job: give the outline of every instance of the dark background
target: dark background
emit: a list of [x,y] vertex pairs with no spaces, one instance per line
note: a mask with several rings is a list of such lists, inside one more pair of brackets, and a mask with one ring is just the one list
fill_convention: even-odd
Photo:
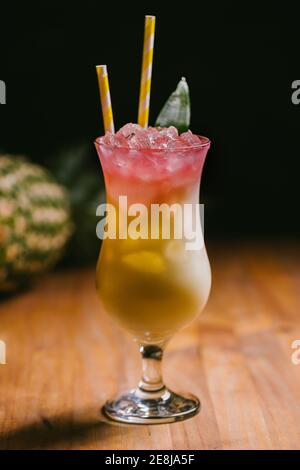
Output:
[[99,63],[108,63],[115,121],[117,128],[129,121],[136,121],[138,101],[144,18],[144,14],[155,14],[157,18],[150,119],[152,124],[161,107],[182,75],[187,78],[190,87],[192,107],[192,131],[209,136],[212,142],[203,177],[202,200],[206,205],[205,237],[238,238],[289,238],[298,236],[300,231],[299,210],[300,107],[291,103],[291,83],[300,77],[299,44],[300,17],[292,5],[285,4],[285,10],[273,3],[247,7],[243,2],[163,3],[108,3],[100,1],[62,2],[44,0],[36,4],[29,2],[1,4],[0,79],[5,80],[7,87],[7,104],[0,107],[0,148],[5,151],[25,153],[33,160],[49,166],[54,155],[74,144],[86,142],[90,147],[89,165],[101,173],[92,141],[103,132],[95,67]]

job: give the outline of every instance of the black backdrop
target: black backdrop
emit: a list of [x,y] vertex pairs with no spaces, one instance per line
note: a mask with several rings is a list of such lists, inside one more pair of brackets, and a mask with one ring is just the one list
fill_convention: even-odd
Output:
[[[272,4],[246,8],[244,3],[205,1],[198,3],[179,2],[142,3],[90,1],[71,2],[47,0],[37,3],[27,2],[0,4],[0,78],[7,84],[7,104],[0,106],[0,148],[6,151],[26,153],[34,160],[47,165],[51,155],[66,145],[81,141],[91,142],[102,130],[95,64],[108,63],[115,120],[117,126],[136,120],[144,19],[144,14],[156,14],[157,22],[151,103],[151,123],[181,76],[186,76],[190,87],[192,106],[192,130],[210,137],[213,144],[207,160],[202,186],[202,199],[206,204],[206,235],[219,237],[295,237],[300,233],[299,209],[300,106],[293,105],[291,99],[291,83],[300,77],[298,16],[292,5],[284,10]],[[96,154],[92,164],[98,165]]]

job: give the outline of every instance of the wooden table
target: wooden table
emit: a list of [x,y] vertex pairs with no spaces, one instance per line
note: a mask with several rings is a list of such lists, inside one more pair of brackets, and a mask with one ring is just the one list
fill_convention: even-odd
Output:
[[173,389],[193,392],[201,398],[202,409],[199,415],[188,421],[169,425],[130,427],[107,424],[99,414],[99,410],[104,401],[119,389],[135,385],[139,377],[139,357],[135,344],[110,321],[100,309],[95,291],[93,270],[61,271],[47,275],[32,289],[2,302],[0,306],[0,338],[7,344],[7,365],[0,365],[0,449],[283,449],[300,449],[300,365],[294,365],[291,360],[293,340],[300,339],[300,249],[277,246],[247,246],[209,247],[213,272],[213,291],[204,314],[188,328],[177,334],[167,350],[165,360],[165,379]]

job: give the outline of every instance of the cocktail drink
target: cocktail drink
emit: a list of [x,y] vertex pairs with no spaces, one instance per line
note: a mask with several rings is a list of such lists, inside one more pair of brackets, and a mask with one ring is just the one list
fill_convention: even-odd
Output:
[[210,267],[203,240],[198,203],[201,176],[205,158],[211,142],[205,137],[199,137],[187,132],[179,136],[176,128],[157,129],[151,128],[143,129],[136,125],[128,124],[116,134],[107,134],[95,141],[104,174],[107,202],[113,209],[105,227],[111,226],[105,233],[97,267],[97,289],[102,303],[107,313],[132,334],[139,344],[143,359],[143,376],[138,388],[106,404],[105,411],[112,419],[125,422],[144,423],[170,422],[189,417],[199,410],[199,401],[194,397],[182,397],[166,389],[161,379],[160,364],[164,346],[174,333],[194,319],[202,310],[208,298],[211,281]]

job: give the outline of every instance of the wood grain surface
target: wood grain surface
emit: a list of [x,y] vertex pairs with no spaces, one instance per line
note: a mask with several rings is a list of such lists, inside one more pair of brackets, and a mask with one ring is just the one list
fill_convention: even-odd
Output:
[[139,378],[140,366],[136,344],[113,324],[100,309],[95,291],[93,269],[50,273],[29,291],[2,301],[0,305],[0,338],[7,344],[7,365],[0,365],[0,449],[300,449],[300,365],[294,365],[291,360],[293,340],[300,339],[300,250],[287,245],[242,246],[208,247],[213,273],[213,287],[210,299],[204,313],[190,326],[176,335],[166,351],[164,369],[166,383],[175,390],[192,392],[201,398],[202,409],[199,415],[187,421],[170,425],[129,427],[105,423],[99,411],[102,404],[118,390],[134,386]]

